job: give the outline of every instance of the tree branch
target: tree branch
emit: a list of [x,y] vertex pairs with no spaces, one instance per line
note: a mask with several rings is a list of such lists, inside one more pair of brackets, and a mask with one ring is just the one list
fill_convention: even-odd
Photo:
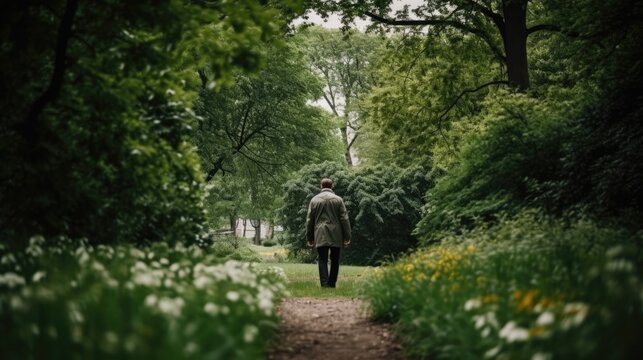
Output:
[[347,151],[350,151],[351,148],[359,134],[357,132],[353,137],[351,141],[350,142],[347,147]]
[[470,33],[479,37],[486,42],[493,54],[500,60],[505,61],[505,57],[502,51],[498,48],[489,34],[482,30],[474,27],[471,27],[455,20],[447,20],[443,18],[434,18],[411,20],[405,20],[391,19],[380,16],[370,12],[364,12],[363,14],[378,22],[394,26],[425,26],[429,25],[444,26],[448,26]]
[[31,107],[29,112],[22,125],[22,130],[28,143],[35,143],[37,135],[39,118],[46,106],[57,98],[62,88],[66,66],[66,58],[69,39],[72,35],[72,28],[78,5],[78,0],[68,0],[65,7],[65,11],[63,15],[58,29],[55,50],[54,68],[50,82],[47,88],[36,100]]
[[479,3],[474,0],[467,0],[466,2],[473,8],[477,10],[492,21],[496,26],[500,32],[502,37],[504,38],[505,24],[503,16],[495,12],[491,9]]
[[439,116],[438,121],[441,122],[446,115],[459,101],[463,96],[469,93],[473,93],[478,91],[489,86],[499,84],[504,84],[508,86],[509,82],[505,80],[495,80],[481,85],[474,89],[467,89],[461,92],[446,110]]

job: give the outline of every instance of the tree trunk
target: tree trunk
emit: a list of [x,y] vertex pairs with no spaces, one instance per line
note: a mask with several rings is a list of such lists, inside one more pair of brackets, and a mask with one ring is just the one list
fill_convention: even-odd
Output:
[[505,22],[504,37],[503,35],[508,77],[509,84],[521,91],[526,91],[529,87],[529,80],[527,50],[527,33],[526,20],[527,0],[503,0],[503,10]]
[[272,240],[273,239],[274,231],[274,225],[273,221],[270,221],[268,227],[266,238],[267,236],[267,238]]
[[256,227],[253,223],[252,225],[256,228],[255,229],[254,243],[257,245],[261,245],[261,221],[259,218],[256,222]]
[[232,232],[234,237],[235,236],[236,238],[236,234],[237,222],[238,220],[236,216],[232,214],[230,215],[229,216],[230,229]]
[[[345,158],[348,165],[352,167],[353,165],[352,157],[351,157],[349,144],[348,139],[348,130],[346,125],[345,125],[340,128],[342,139],[343,144],[345,149]],[[344,120],[348,122],[348,119]]]
[[247,223],[247,219],[244,218],[243,221],[243,233],[242,237],[245,238],[246,236]]

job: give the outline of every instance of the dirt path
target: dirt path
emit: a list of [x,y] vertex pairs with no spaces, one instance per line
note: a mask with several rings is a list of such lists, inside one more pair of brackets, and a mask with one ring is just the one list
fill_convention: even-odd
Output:
[[355,299],[334,299],[293,298],[282,301],[279,311],[283,321],[273,349],[268,358],[276,360],[295,359],[310,359],[355,360],[362,359],[374,360],[381,359],[394,360],[403,359],[401,348],[396,342],[392,335],[388,326],[381,324],[375,324],[369,321],[363,309],[363,302]]

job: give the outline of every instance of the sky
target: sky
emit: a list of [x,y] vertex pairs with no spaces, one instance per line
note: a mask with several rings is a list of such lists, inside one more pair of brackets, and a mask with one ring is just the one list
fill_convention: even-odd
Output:
[[[309,19],[307,21],[322,27],[334,29],[343,27],[340,21],[340,16],[336,15],[331,16],[325,21],[315,12],[308,12]],[[421,4],[424,3],[424,0],[393,0],[391,8],[393,12],[400,10],[406,5],[408,5],[412,8]],[[369,20],[356,19],[354,23],[355,27],[363,31],[370,24]],[[293,24],[298,25],[304,22],[304,20],[300,18],[295,20]]]

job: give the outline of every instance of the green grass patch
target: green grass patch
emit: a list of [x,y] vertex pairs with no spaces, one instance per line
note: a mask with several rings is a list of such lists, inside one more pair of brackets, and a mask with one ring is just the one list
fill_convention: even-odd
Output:
[[256,265],[260,269],[275,266],[282,268],[288,277],[287,289],[290,293],[291,297],[308,297],[321,298],[344,297],[360,297],[362,285],[365,279],[369,278],[373,271],[373,267],[355,266],[344,266],[340,264],[339,274],[336,286],[334,289],[320,287],[317,264],[279,263],[264,263]]

